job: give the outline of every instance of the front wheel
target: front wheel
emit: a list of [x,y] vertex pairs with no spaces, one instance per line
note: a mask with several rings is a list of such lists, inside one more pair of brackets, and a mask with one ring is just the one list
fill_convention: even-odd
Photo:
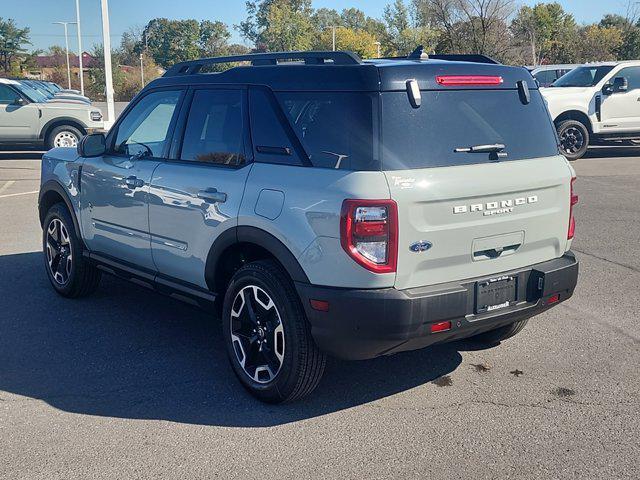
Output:
[[233,370],[244,387],[259,400],[271,403],[289,402],[306,396],[316,388],[323,374],[326,358],[313,341],[309,325],[298,296],[289,277],[277,263],[268,260],[252,262],[238,270],[233,277],[226,292],[223,311],[223,327],[228,356]]
[[77,128],[69,125],[63,125],[53,128],[48,134],[46,140],[46,147],[49,149],[61,147],[77,147],[78,144],[83,135]]
[[53,288],[62,296],[72,298],[85,296],[94,292],[99,284],[102,273],[82,256],[82,249],[81,242],[75,230],[71,215],[63,203],[59,203],[52,206],[47,213],[43,227],[43,249],[46,272]]
[[576,120],[566,120],[559,123],[557,127],[558,136],[560,141],[560,146],[561,152],[568,160],[572,161],[581,158],[586,154],[590,141],[588,128],[582,123]]

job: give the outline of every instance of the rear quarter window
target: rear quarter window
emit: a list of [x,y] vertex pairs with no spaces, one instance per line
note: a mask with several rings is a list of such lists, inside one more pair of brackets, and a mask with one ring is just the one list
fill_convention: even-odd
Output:
[[504,144],[507,156],[499,161],[519,160],[558,155],[556,136],[543,100],[538,90],[530,90],[531,102],[525,105],[520,101],[518,90],[498,90],[454,90],[422,91],[422,106],[416,109],[412,108],[405,92],[386,92],[382,94],[382,153],[384,170],[396,170],[487,163],[495,160],[495,156],[488,153],[454,153],[455,149],[479,145]]

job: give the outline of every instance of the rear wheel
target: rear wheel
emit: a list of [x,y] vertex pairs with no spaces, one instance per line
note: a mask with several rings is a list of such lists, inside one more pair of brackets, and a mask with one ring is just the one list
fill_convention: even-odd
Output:
[[561,152],[568,160],[576,160],[584,156],[587,151],[590,141],[588,128],[582,123],[576,120],[566,120],[559,123],[557,127],[558,136],[560,141]]
[[78,144],[83,135],[77,128],[69,125],[63,125],[53,128],[48,134],[46,140],[46,145],[48,149],[63,147],[77,147]]
[[63,203],[57,203],[50,208],[45,219],[43,229],[43,247],[45,266],[48,277],[54,289],[62,296],[73,298],[89,295],[97,289],[101,276],[101,272],[85,260],[82,254],[82,249],[80,240],[76,233],[71,215]]
[[246,389],[260,400],[271,403],[278,403],[296,400],[311,393],[318,385],[324,370],[326,358],[313,341],[308,323],[298,296],[288,276],[276,262],[266,260],[250,263],[237,271],[230,282],[224,299],[223,327],[228,356],[235,374]]
[[524,320],[507,325],[482,333],[470,338],[473,340],[485,343],[498,343],[514,336],[524,329],[528,322],[528,318]]

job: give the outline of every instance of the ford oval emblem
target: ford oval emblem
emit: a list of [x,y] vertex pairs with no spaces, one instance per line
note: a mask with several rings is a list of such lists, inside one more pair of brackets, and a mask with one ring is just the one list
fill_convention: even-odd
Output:
[[419,241],[410,245],[409,250],[416,253],[420,253],[428,250],[432,247],[432,243],[428,241]]

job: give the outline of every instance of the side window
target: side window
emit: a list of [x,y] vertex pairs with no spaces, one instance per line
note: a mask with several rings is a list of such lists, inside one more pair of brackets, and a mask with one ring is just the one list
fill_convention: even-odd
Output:
[[19,95],[8,86],[0,83],[0,104],[8,104],[13,103],[18,96]]
[[252,138],[254,149],[255,161],[259,162],[295,165],[303,165],[295,150],[281,122],[286,122],[286,118],[281,118],[277,113],[278,105],[272,95],[263,89],[255,89],[251,88],[249,97]]
[[621,70],[612,77],[625,77],[628,82],[628,89],[629,91],[640,88],[640,67],[628,67]]
[[180,159],[216,164],[236,166],[244,163],[243,136],[242,92],[238,90],[197,90],[194,94],[185,131]]
[[170,132],[169,127],[176,112],[178,103],[182,92],[178,91],[159,91],[148,94],[138,102],[120,123],[113,148],[116,154],[148,156],[157,158],[162,157]]
[[354,170],[378,170],[380,165],[376,158],[376,132],[374,111],[377,104],[377,98],[367,93],[329,92],[278,92],[278,96],[288,117],[290,123],[305,149],[314,167]]
[[535,77],[541,85],[548,85],[554,81],[555,81],[556,77],[556,75],[555,71],[551,70],[543,70],[545,71],[538,72],[535,76]]

